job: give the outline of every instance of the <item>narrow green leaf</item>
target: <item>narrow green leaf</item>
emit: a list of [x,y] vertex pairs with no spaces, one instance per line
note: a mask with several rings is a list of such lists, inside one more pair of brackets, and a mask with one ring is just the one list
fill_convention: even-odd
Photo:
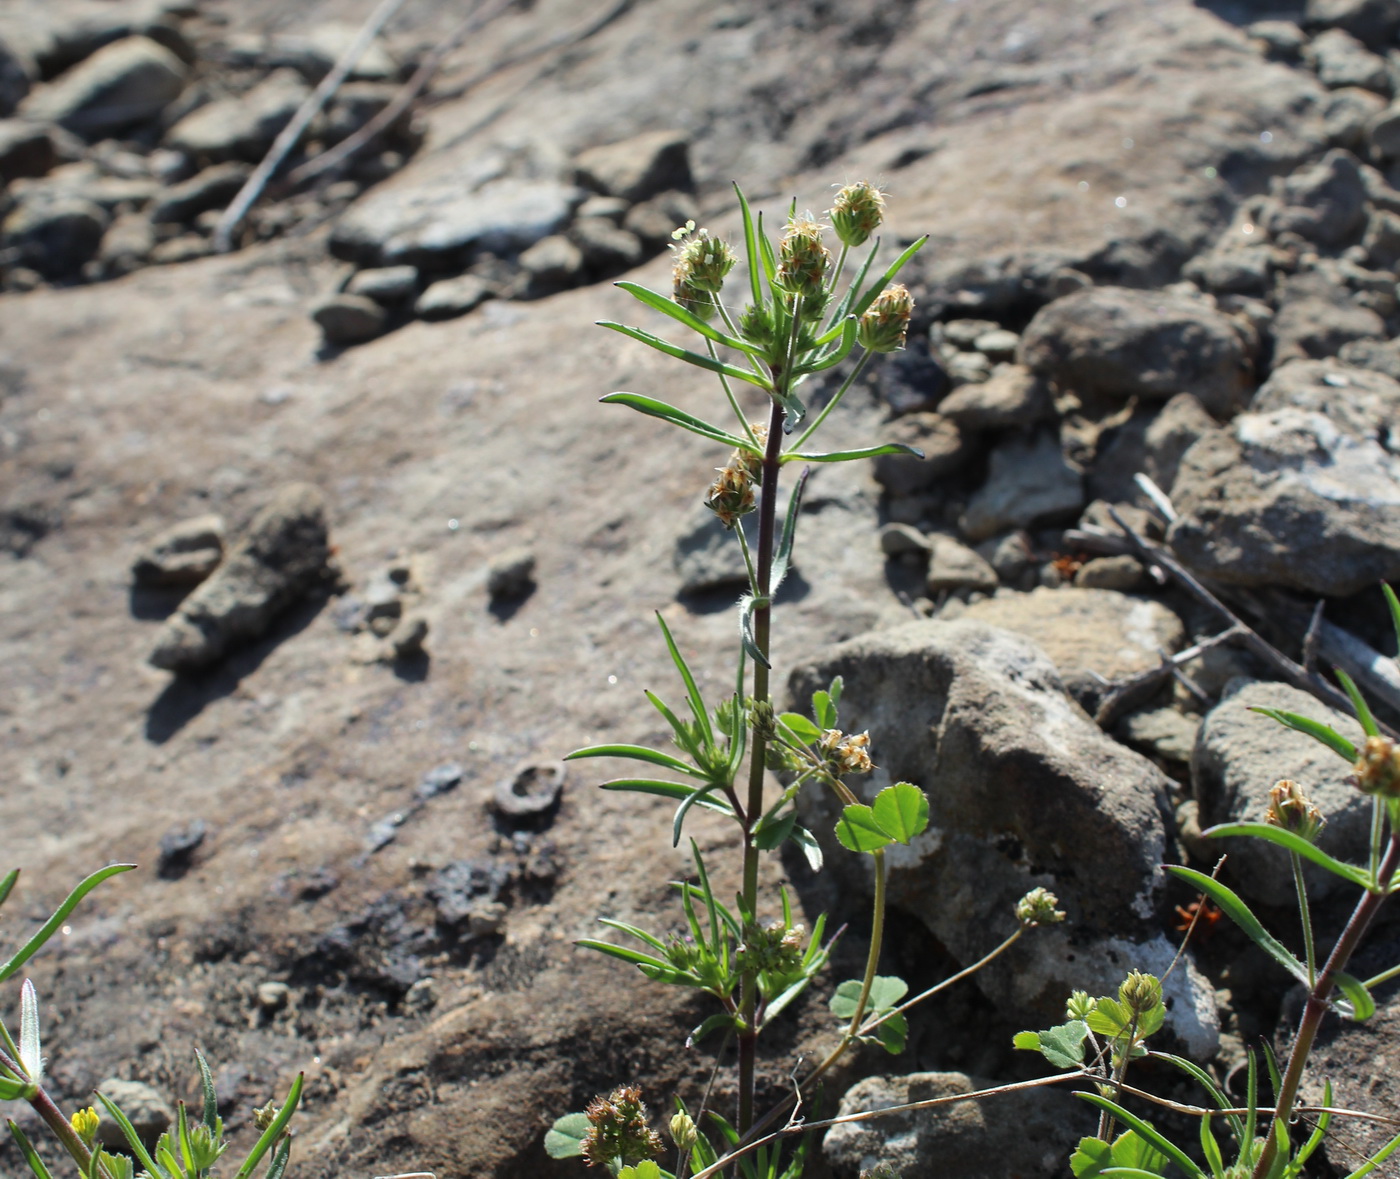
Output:
[[176,1138],[179,1144],[184,1163],[184,1169],[186,1173],[192,1173],[196,1170],[195,1163],[195,1154],[189,1132],[187,1110],[184,1102],[180,1100],[177,1104],[177,1111]]
[[822,869],[824,857],[820,844],[813,833],[799,823],[793,830],[791,838],[803,853],[812,872],[818,872]]
[[669,964],[644,953],[596,939],[577,939],[574,944],[580,947],[592,949],[636,966],[649,978],[666,984],[699,986],[702,981],[691,972],[681,970]]
[[843,296],[831,313],[831,322],[838,325],[848,317],[852,303],[864,293],[867,278],[879,250],[881,238],[874,238],[863,264]]
[[1369,874],[1364,868],[1339,861],[1321,850],[1298,834],[1277,826],[1261,823],[1233,823],[1214,826],[1203,833],[1208,837],[1247,836],[1268,841],[1283,847],[1317,864],[1340,877],[1366,889],[1371,883]]
[[292,1142],[292,1138],[289,1134],[283,1138],[275,1150],[273,1157],[265,1173],[264,1179],[282,1179],[289,1163]]
[[219,1124],[217,1093],[212,1073],[206,1059],[200,1050],[196,1047],[195,1052],[200,1077],[202,1101],[202,1121],[211,1132],[215,1132]]
[[763,350],[740,339],[730,336],[686,309],[670,298],[631,281],[619,281],[614,285],[632,295],[646,305],[673,319],[701,335],[722,345],[760,357],[764,355]]
[[118,1124],[134,1156],[149,1175],[158,1177],[161,1172],[129,1120],[116,1104],[98,1089],[95,1095],[106,1111]]
[[1201,1118],[1199,1130],[1200,1140],[1203,1155],[1213,1175],[1221,1174],[1224,1169],[1224,1159],[1211,1127],[1211,1114],[1207,1113]]
[[763,303],[763,287],[760,272],[762,264],[757,242],[757,233],[751,209],[741,189],[736,182],[734,186],[742,216],[746,255],[753,305],[759,308]]
[[776,594],[786,577],[790,564],[803,494],[810,474],[810,470],[804,470],[795,481],[785,517],[778,549],[775,555],[770,577],[770,596]]
[[906,844],[927,828],[929,819],[929,805],[927,797],[922,790],[908,782],[899,782],[880,791],[871,807],[874,819],[881,829],[895,841]]
[[1349,762],[1356,762],[1358,755],[1355,745],[1330,726],[1299,714],[1283,710],[1261,707],[1254,707],[1250,710],[1267,716],[1281,724],[1312,737],[1330,748]]
[[696,682],[670,631],[662,614],[658,611],[656,616],[664,637],[669,653],[684,682],[692,714],[699,725],[699,730],[704,736],[706,747],[714,748],[714,735],[708,711]]
[[694,806],[702,803],[712,795],[723,783],[713,782],[696,788],[680,801],[673,818],[673,847],[678,847],[683,827],[684,820],[690,809]]
[[747,450],[751,449],[746,442],[721,428],[656,399],[629,392],[613,392],[600,399],[602,404],[623,404],[648,416],[664,420],[707,439]]
[[876,819],[871,807],[863,804],[852,804],[844,807],[841,819],[837,823],[835,832],[839,842],[850,851],[861,853],[872,853],[894,842]]
[[1374,1000],[1367,988],[1351,974],[1339,971],[1336,977],[1336,984],[1350,1002],[1351,1008],[1349,1018],[1357,1022],[1363,1022],[1371,1017],[1376,1009]]
[[1400,599],[1390,585],[1383,582],[1381,588],[1387,602],[1398,646],[1400,646]]
[[598,325],[615,331],[646,344],[656,350],[699,368],[717,373],[752,384],[771,392],[770,383],[758,373],[729,364],[704,354],[693,352],[639,329],[609,321],[600,321]]
[[[601,784],[601,789],[641,793],[681,801],[693,794],[696,788],[687,784],[647,779],[618,779]],[[703,808],[727,815],[734,815],[733,809],[726,798],[707,795],[695,803]]]
[[1174,1163],[1191,1179],[1209,1179],[1188,1156],[1148,1123],[1116,1103],[1091,1092],[1078,1092],[1074,1094],[1101,1109],[1109,1110],[1110,1114],[1134,1130]]
[[586,1114],[578,1111],[557,1118],[546,1135],[544,1146],[550,1158],[559,1159],[582,1157],[582,1142],[592,1128]]
[[1367,702],[1350,676],[1339,667],[1334,667],[1334,674],[1345,690],[1352,704],[1356,717],[1367,737],[1378,736],[1380,731]]
[[677,745],[692,757],[698,760],[701,752],[701,748],[690,726],[680,721],[673,711],[654,693],[648,689],[643,691],[648,699],[667,721],[672,728]]
[[134,869],[136,864],[113,864],[96,871],[78,884],[49,919],[0,969],[0,983],[9,978],[40,948],[56,933],[81,900],[98,885],[110,877]]
[[659,939],[639,927],[610,918],[598,918],[599,923],[607,927],[623,932],[640,940],[657,950],[664,952],[665,944]]
[[691,843],[692,859],[695,865],[699,886],[698,891],[706,906],[711,932],[711,951],[718,957],[721,952],[722,933],[720,923],[720,912],[728,919],[728,926],[738,938],[740,927],[717,900],[714,895],[698,842],[692,838]]
[[803,376],[827,370],[844,360],[851,353],[857,340],[858,322],[854,317],[846,317],[841,326],[840,341],[837,346],[824,356],[796,365],[794,369],[794,376]]
[[1290,951],[1267,932],[1242,899],[1226,885],[1201,872],[1181,866],[1167,865],[1166,870],[1204,893],[1257,945],[1292,976],[1306,985],[1308,980],[1307,968]]
[[896,276],[903,267],[922,247],[928,241],[928,235],[924,235],[908,247],[899,256],[884,273],[859,299],[852,309],[852,314],[858,318],[865,313],[878,296]]
[[753,615],[759,600],[750,595],[744,595],[738,603],[740,619],[740,631],[741,649],[750,658],[763,667],[771,669],[771,664],[766,655],[758,645],[753,620]]
[[631,744],[613,744],[587,747],[567,754],[564,761],[598,757],[613,757],[643,761],[689,775],[704,780],[705,775],[687,761],[661,751]]
[[796,740],[803,744],[809,744],[821,738],[822,729],[800,713],[780,713],[779,722],[785,726]]
[[699,1043],[707,1036],[717,1030],[731,1031],[735,1025],[735,1017],[727,1012],[720,1012],[710,1015],[689,1033],[686,1040],[686,1047],[690,1048]]
[[0,882],[0,906],[2,906],[12,891],[19,877],[20,873],[20,869],[13,869],[6,874]]
[[1363,1164],[1348,1175],[1345,1179],[1361,1179],[1375,1171],[1377,1167],[1400,1148],[1400,1134],[1397,1134]]
[[767,1026],[796,998],[809,986],[811,979],[810,974],[797,980],[765,1005],[759,1024],[760,1031]]
[[786,463],[799,460],[809,462],[826,463],[842,462],[875,457],[890,454],[909,454],[921,459],[925,457],[923,452],[915,447],[899,443],[888,443],[868,448],[821,453],[801,452],[790,452],[780,455],[780,463]]
[[304,1082],[304,1075],[299,1073],[289,1090],[287,1098],[276,1117],[263,1133],[236,1174],[235,1179],[248,1179],[257,1164],[284,1132],[299,1102]]
[[[1234,1104],[1206,1070],[1188,1059],[1168,1053],[1154,1052],[1150,1054],[1155,1058],[1164,1060],[1174,1065],[1195,1079],[1222,1110],[1231,1108]],[[1238,1115],[1226,1115],[1232,1133],[1238,1141],[1248,1141],[1252,1139],[1246,1134],[1244,1124]]]
[[25,1100],[35,1088],[33,1081],[0,1077],[0,1100]]
[[765,276],[770,284],[775,281],[778,268],[776,255],[771,242],[764,229],[762,211],[757,216],[757,233],[759,252]]
[[30,1142],[13,1120],[9,1120],[7,1124],[10,1133],[32,1173],[36,1179],[52,1179],[51,1175]]

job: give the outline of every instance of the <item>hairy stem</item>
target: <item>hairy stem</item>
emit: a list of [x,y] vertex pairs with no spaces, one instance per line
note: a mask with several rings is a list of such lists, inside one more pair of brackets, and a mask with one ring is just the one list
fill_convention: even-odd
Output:
[[[1280,1086],[1276,1104],[1276,1125],[1282,1124],[1285,1134],[1292,1117],[1305,1066],[1338,976],[1345,968],[1386,897],[1386,891],[1367,891],[1358,903],[1309,995]],[[1400,862],[1400,832],[1392,831],[1375,879],[1380,890],[1385,889]],[[1278,1135],[1271,1132],[1253,1172],[1253,1179],[1266,1179],[1272,1169],[1277,1151]]]
[[[91,1153],[41,1085],[36,1093],[28,1102],[40,1116],[79,1168],[83,1175],[87,1175],[91,1164]],[[101,1173],[106,1174],[105,1166]]]
[[1308,973],[1309,987],[1316,987],[1316,956],[1313,932],[1301,858],[1296,852],[1290,852],[1290,856],[1300,913],[1305,950],[1305,961]]
[[[783,408],[775,398],[772,406],[763,467],[758,537],[757,596],[763,604],[754,610],[754,641],[766,661],[770,650],[771,604],[767,604],[771,586],[782,434]],[[763,810],[767,739],[761,731],[755,730],[752,742],[747,803],[745,807],[742,894],[745,909],[752,914],[757,910],[759,852],[752,840],[752,830]],[[738,1036],[739,1070],[738,1130],[743,1135],[753,1123],[757,1026],[757,973],[748,971],[742,976],[740,1008],[742,1027]],[[753,696],[756,703],[766,703],[769,697],[769,668],[761,661],[755,660]]]

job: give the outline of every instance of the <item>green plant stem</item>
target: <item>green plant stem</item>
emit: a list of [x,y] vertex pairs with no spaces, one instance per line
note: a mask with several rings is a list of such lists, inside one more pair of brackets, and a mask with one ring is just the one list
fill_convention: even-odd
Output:
[[860,994],[845,1037],[855,1037],[859,1032],[877,971],[884,929],[886,901],[886,875],[885,856],[883,850],[875,850],[872,854],[875,873],[875,882],[872,927],[865,971]]
[[[757,598],[767,603],[771,585],[782,436],[783,408],[780,400],[773,400],[764,460],[758,531]],[[752,839],[753,828],[762,814],[766,766],[766,739],[761,731],[753,732],[747,802],[743,824],[743,862],[742,895],[745,907],[750,914],[757,911],[759,852]],[[757,972],[745,972],[741,980],[740,1016],[743,1024],[738,1035],[739,1090],[738,1131],[745,1134],[753,1122],[757,1025]],[[770,647],[771,603],[754,609],[754,643],[767,661]],[[754,660],[754,701],[765,704],[769,697],[769,669],[762,661]]]
[[836,393],[823,408],[809,426],[789,448],[793,451],[799,450],[816,431],[840,401],[863,370],[873,354],[867,351],[863,354]]
[[1313,932],[1301,858],[1296,852],[1290,852],[1296,892],[1298,899],[1305,949],[1305,960],[1307,968],[1310,990],[1316,986],[1316,956]]
[[[87,1175],[91,1164],[91,1154],[71,1125],[41,1085],[37,1093],[28,1100],[30,1104],[45,1122],[79,1168],[81,1175]],[[101,1173],[107,1173],[104,1165]]]
[[[739,422],[742,429],[748,440],[755,448],[759,448],[759,443],[747,418],[738,402],[725,374],[717,373],[729,403]],[[708,353],[711,358],[718,361],[719,357],[713,341],[706,339]]]
[[[1281,1122],[1285,1129],[1291,1120],[1304,1070],[1338,975],[1343,971],[1386,897],[1388,892],[1368,890],[1359,901],[1310,993],[1280,1086],[1276,1104],[1276,1123]],[[1400,832],[1393,831],[1375,877],[1383,891],[1400,862]],[[1268,1179],[1277,1151],[1278,1134],[1270,1133],[1253,1173],[1253,1179]]]

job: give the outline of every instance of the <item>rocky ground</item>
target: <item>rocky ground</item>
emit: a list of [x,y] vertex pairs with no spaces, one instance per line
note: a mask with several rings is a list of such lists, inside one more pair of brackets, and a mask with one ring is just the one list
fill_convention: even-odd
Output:
[[[820,211],[836,182],[867,176],[887,186],[893,238],[933,237],[908,273],[919,303],[909,346],[863,380],[841,411],[844,434],[918,444],[929,457],[824,468],[812,478],[793,579],[777,612],[776,681],[799,694],[841,672],[854,727],[871,727],[879,784],[903,776],[930,791],[937,836],[895,866],[890,967],[925,987],[1002,938],[1015,896],[1040,883],[1061,895],[1071,919],[915,1020],[906,1057],[853,1060],[833,1086],[870,1102],[1031,1075],[1009,1035],[1056,1013],[1069,987],[1110,988],[1126,968],[1165,969],[1189,893],[1166,882],[1161,862],[1215,863],[1204,826],[1262,812],[1262,793],[1280,776],[1308,784],[1332,817],[1323,844],[1341,856],[1364,844],[1366,817],[1339,760],[1247,711],[1256,704],[1328,714],[1266,662],[1226,643],[1127,694],[1114,689],[1225,628],[1220,619],[1132,553],[1109,510],[1174,554],[1293,657],[1321,598],[1320,655],[1365,676],[1383,718],[1400,715],[1378,579],[1400,577],[1399,349],[1400,17],[1378,0],[1248,3],[1118,0],[683,5],[675,0],[507,5],[453,51],[412,109],[350,161],[297,185],[275,180],[223,255],[210,252],[221,211],[369,10],[365,4],[13,2],[0,20],[0,656],[6,669],[0,863],[26,870],[2,931],[10,945],[83,873],[114,859],[142,865],[105,886],[35,964],[54,1090],[70,1105],[112,1078],[191,1098],[195,1045],[214,1061],[231,1129],[305,1070],[297,1174],[503,1175],[540,1167],[548,1122],[619,1081],[698,1094],[710,1064],[684,1037],[706,1012],[573,945],[601,914],[663,930],[679,923],[667,882],[688,868],[666,844],[667,809],[594,789],[603,774],[554,761],[590,740],[663,740],[642,689],[675,690],[651,614],[664,614],[706,685],[728,684],[735,570],[698,503],[722,455],[596,399],[615,388],[653,393],[701,411],[716,389],[593,322],[642,314],[603,280],[621,275],[664,289],[669,230],[689,217],[733,234],[732,179],[776,219],[793,199]],[[1072,1101],[1048,1098],[826,1139],[822,1166],[851,1177],[877,1156],[917,1169],[932,1151],[967,1175],[1062,1175],[1065,1144],[1092,1127]],[[1293,1002],[1278,977],[1219,922],[1170,984],[1172,1040],[1234,1083],[1246,1044],[1286,1036]],[[382,110],[464,14],[409,0],[288,160],[303,169]],[[1393,983],[1367,1029],[1329,1029],[1325,1055],[1342,1103],[1394,1110],[1400,1099],[1383,1036],[1400,1013]],[[776,1038],[768,1085],[832,1043],[829,988],[858,969],[851,947]],[[769,874],[792,884],[809,921],[824,908],[860,928],[865,884],[835,854],[824,878],[785,858]],[[1229,880],[1292,934],[1287,865],[1241,848]],[[727,831],[696,821],[710,860],[735,853]],[[1368,1141],[1360,1131],[1325,1162],[1345,1174]],[[1377,971],[1394,959],[1394,925],[1378,931]]]

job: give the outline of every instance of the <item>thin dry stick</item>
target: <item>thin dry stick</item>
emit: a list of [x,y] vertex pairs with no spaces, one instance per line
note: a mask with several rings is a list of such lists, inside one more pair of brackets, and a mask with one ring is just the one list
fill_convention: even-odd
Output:
[[[1123,1083],[1120,1088],[1124,1092],[1178,1113],[1194,1117],[1226,1115],[1247,1116],[1250,1112],[1248,1108],[1220,1108],[1212,1109],[1176,1102]],[[1389,1125],[1400,1125],[1400,1117],[1329,1106],[1299,1106],[1294,1107],[1294,1113],[1315,1115],[1324,1114],[1347,1117]],[[1257,1107],[1255,1113],[1273,1117],[1278,1111],[1273,1107]]]
[[1093,718],[1100,727],[1107,727],[1124,711],[1172,675],[1183,665],[1216,646],[1242,636],[1242,632],[1233,626],[1165,659],[1159,665],[1112,682]]
[[215,252],[224,253],[231,249],[233,234],[277,168],[313,119],[348,76],[365,51],[387,22],[402,5],[405,0],[382,0],[335,65],[279,134],[266,155],[220,218],[212,237]]

